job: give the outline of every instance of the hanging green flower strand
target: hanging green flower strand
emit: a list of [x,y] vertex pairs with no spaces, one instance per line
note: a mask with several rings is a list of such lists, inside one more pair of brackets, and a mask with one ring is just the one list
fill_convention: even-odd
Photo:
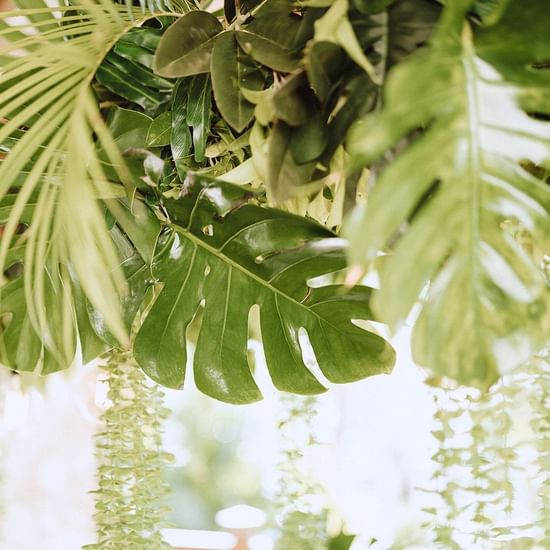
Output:
[[98,489],[94,492],[96,496],[95,517],[97,528],[97,543],[86,546],[85,550],[164,550],[171,547],[162,540],[161,528],[166,526],[165,517],[169,510],[163,503],[168,490],[164,477],[164,469],[173,457],[162,450],[161,424],[169,412],[163,403],[163,393],[156,384],[151,383],[136,365],[128,353],[112,351],[105,368],[107,375],[109,406],[101,416],[103,428],[97,435],[96,452],[98,463]]

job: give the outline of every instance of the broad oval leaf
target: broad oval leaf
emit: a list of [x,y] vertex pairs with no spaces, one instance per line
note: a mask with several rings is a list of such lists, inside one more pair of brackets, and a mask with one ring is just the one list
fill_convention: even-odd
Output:
[[154,64],[154,70],[158,75],[166,77],[183,77],[208,72],[210,68],[210,59],[216,39],[223,29],[221,24],[215,16],[205,11],[191,11],[183,16],[166,30],[161,39],[155,55]]
[[219,36],[213,49],[211,63],[212,84],[216,105],[227,123],[240,133],[252,119],[254,112],[254,105],[247,101],[241,89],[258,90],[262,88],[264,81],[264,77],[252,58],[245,54],[240,48],[234,31],[226,31]]
[[309,7],[303,8],[298,12],[294,3],[288,0],[267,0],[254,12],[254,16],[251,22],[247,24],[245,30],[237,30],[237,38],[242,48],[260,63],[277,71],[290,72],[299,66],[302,50],[307,42],[313,37],[314,23],[322,14],[324,10]]
[[269,371],[276,387],[282,390],[306,394],[323,392],[325,388],[305,365],[299,337],[301,328],[306,329],[320,369],[329,381],[339,383],[350,382],[375,374],[391,371],[395,355],[390,345],[378,335],[358,327],[353,320],[372,319],[368,304],[372,289],[359,286],[347,292],[340,284],[314,288],[307,284],[310,279],[342,269],[345,265],[345,242],[324,228],[303,218],[273,209],[262,208],[251,201],[253,195],[240,187],[195,176],[188,176],[179,200],[165,200],[164,207],[172,222],[161,240],[153,266],[154,274],[163,287],[135,339],[134,352],[136,359],[145,372],[155,380],[169,387],[180,387],[184,381],[186,362],[186,330],[204,300],[204,313],[194,356],[194,376],[198,389],[220,400],[237,403],[253,402],[261,397],[247,361],[248,319],[252,306],[259,304],[262,341]]
[[166,111],[154,119],[149,127],[146,142],[146,147],[162,147],[171,143],[172,121],[172,115],[170,111]]
[[299,66],[300,60],[298,53],[279,43],[267,37],[249,31],[241,30],[236,32],[237,39],[240,45],[246,53],[250,55],[260,63],[275,70],[283,72],[291,72]]
[[274,202],[281,202],[302,193],[305,185],[309,182],[315,169],[315,162],[309,162],[302,164],[298,164],[292,151],[293,135],[293,128],[281,121],[277,121],[274,125],[268,143],[269,155],[267,161],[267,177],[266,184],[269,198]]
[[306,71],[302,70],[287,78],[281,87],[279,87],[273,96],[273,103],[276,115],[282,120],[291,126],[298,126],[306,123],[311,117],[316,116],[319,112],[321,107],[308,81]]
[[382,319],[394,327],[402,323],[430,281],[413,334],[415,360],[446,376],[485,388],[500,375],[509,371],[547,343],[550,326],[550,290],[540,268],[539,260],[528,252],[506,227],[509,223],[528,233],[535,249],[550,250],[550,187],[523,169],[524,161],[549,167],[550,124],[546,120],[550,114],[550,71],[531,68],[550,59],[546,10],[539,1],[509,1],[497,24],[472,30],[464,17],[469,2],[450,3],[445,9],[441,23],[428,50],[393,69],[388,82],[384,111],[354,127],[348,141],[350,152],[363,163],[372,161],[419,126],[427,129],[388,166],[378,180],[365,211],[358,213],[353,224],[352,262],[371,263],[380,249],[392,244],[394,251],[387,259],[381,273],[381,290],[373,304]]

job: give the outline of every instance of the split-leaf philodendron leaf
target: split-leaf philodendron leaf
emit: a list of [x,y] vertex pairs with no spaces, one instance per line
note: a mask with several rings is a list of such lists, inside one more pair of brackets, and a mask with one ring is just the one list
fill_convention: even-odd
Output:
[[189,175],[179,198],[164,200],[164,208],[170,219],[169,227],[160,240],[153,264],[153,274],[163,287],[135,339],[134,350],[136,359],[145,372],[155,380],[169,387],[180,387],[184,382],[186,362],[186,330],[203,302],[204,312],[194,355],[194,379],[200,391],[220,400],[237,403],[248,403],[262,398],[247,361],[248,322],[251,308],[257,304],[260,310],[261,337],[268,368],[275,386],[282,390],[305,394],[319,393],[326,390],[304,363],[300,331],[305,328],[322,373],[331,382],[346,383],[391,370],[394,359],[393,349],[383,338],[356,325],[353,321],[373,319],[368,304],[371,288],[359,286],[350,291],[339,285],[313,287],[307,283],[311,279],[345,268],[345,242],[326,229],[306,219],[273,209],[267,209],[254,204],[252,194],[237,186]]
[[351,258],[354,263],[372,263],[379,250],[392,244],[394,251],[385,261],[381,274],[381,289],[373,304],[381,319],[397,328],[431,282],[414,328],[413,345],[416,360],[440,374],[484,388],[546,344],[550,329],[550,291],[537,262],[504,225],[511,222],[529,233],[540,250],[550,250],[550,187],[523,168],[525,161],[547,168],[550,164],[550,71],[546,67],[550,57],[548,5],[536,0],[509,0],[498,21],[474,29],[464,18],[471,1],[449,2],[430,48],[393,69],[387,85],[383,112],[356,125],[348,139],[349,149],[357,161],[366,164],[382,154],[417,128],[423,128],[423,133],[384,170],[370,196],[368,206],[357,213],[347,232],[352,238]]

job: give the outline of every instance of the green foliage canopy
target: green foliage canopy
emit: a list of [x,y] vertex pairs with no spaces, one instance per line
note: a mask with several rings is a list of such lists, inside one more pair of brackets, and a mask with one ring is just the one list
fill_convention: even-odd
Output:
[[[277,387],[306,394],[325,389],[303,363],[300,330],[306,329],[322,372],[330,381],[350,381],[392,368],[393,351],[380,337],[354,324],[357,319],[372,319],[370,300],[377,317],[396,329],[420,300],[422,306],[414,330],[415,359],[440,374],[485,387],[546,342],[550,323],[548,286],[538,264],[549,235],[548,146],[548,20],[539,1],[453,2],[444,7],[432,0],[401,0],[376,2],[315,0],[302,5],[280,0],[225,2],[223,13],[210,13],[190,5],[124,6],[105,0],[97,4],[48,7],[39,1],[2,17],[1,146],[5,155],[0,165],[0,211],[3,228],[0,261],[4,275],[0,299],[2,361],[17,369],[56,370],[70,364],[79,340],[85,359],[116,345],[132,349],[145,372],[162,383],[178,388],[184,380],[188,325],[195,317],[203,322],[196,339],[195,376],[202,390],[220,399],[242,403],[260,397],[245,356],[250,306],[260,305],[260,326],[269,370]],[[346,243],[337,236],[344,216],[368,192],[348,224],[351,263],[380,268],[381,292],[341,285]],[[8,17],[28,14],[29,21],[18,26]],[[517,233],[529,233],[529,248],[518,242]]]

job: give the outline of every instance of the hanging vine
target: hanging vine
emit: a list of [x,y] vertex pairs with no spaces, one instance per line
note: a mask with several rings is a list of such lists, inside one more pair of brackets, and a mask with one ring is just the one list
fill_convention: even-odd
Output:
[[280,399],[280,417],[278,425],[283,447],[281,452],[282,456],[279,466],[280,479],[278,492],[276,498],[276,507],[279,512],[281,534],[277,542],[276,550],[322,550],[328,547],[327,522],[327,510],[324,504],[323,490],[319,483],[307,470],[305,463],[305,455],[308,449],[318,444],[315,434],[314,424],[317,415],[315,398],[283,394]]
[[536,457],[538,495],[540,503],[537,525],[542,530],[542,544],[544,548],[550,547],[550,417],[549,413],[550,405],[550,349],[547,349],[529,369],[532,381],[532,390],[529,401],[532,409],[532,415],[531,426],[535,436]]
[[168,409],[163,406],[163,393],[158,386],[147,380],[142,372],[135,364],[128,353],[112,352],[104,369],[107,375],[109,406],[101,416],[103,428],[97,435],[96,451],[98,462],[98,489],[94,492],[96,496],[96,507],[97,543],[86,546],[86,550],[118,550],[122,548],[129,550],[163,550],[171,547],[162,540],[161,528],[165,526],[165,515],[169,510],[162,503],[169,489],[164,479],[164,469],[171,460],[171,455],[162,451],[161,432],[162,421],[168,416]]
[[511,435],[513,426],[513,412],[519,395],[523,392],[524,386],[519,375],[504,378],[487,393],[438,389],[435,397],[437,408],[435,416],[437,425],[432,433],[439,443],[439,448],[433,458],[436,464],[434,492],[440,497],[439,505],[426,509],[434,518],[435,543],[442,547],[459,550],[466,544],[477,548],[505,548],[513,540],[528,540],[524,532],[529,525],[517,526],[513,524],[515,487],[510,472],[520,469],[517,450],[524,442],[514,440]]

